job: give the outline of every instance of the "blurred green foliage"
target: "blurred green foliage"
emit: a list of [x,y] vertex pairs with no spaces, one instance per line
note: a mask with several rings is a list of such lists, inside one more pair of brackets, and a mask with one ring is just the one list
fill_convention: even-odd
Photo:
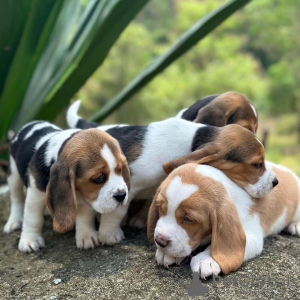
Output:
[[[300,62],[298,55],[300,48],[300,41],[297,37],[300,26],[300,5],[295,1],[260,0],[253,1],[226,21],[184,56],[171,65],[164,73],[157,77],[131,100],[107,119],[105,123],[123,123],[146,124],[154,120],[160,120],[174,115],[182,108],[188,106],[205,95],[219,93],[230,90],[234,90],[244,93],[254,102],[260,113],[273,115],[300,110],[300,75],[298,71]],[[220,0],[170,0],[164,1],[152,0],[130,25],[113,48],[104,64],[91,78],[76,96],[83,99],[83,115],[89,117],[112,98],[157,56],[162,54],[177,40],[180,35],[194,24],[197,20],[225,2]]]

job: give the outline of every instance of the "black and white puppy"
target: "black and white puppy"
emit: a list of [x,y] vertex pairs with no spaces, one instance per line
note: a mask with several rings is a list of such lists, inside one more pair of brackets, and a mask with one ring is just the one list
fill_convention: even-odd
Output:
[[[113,213],[102,214],[99,232],[100,243],[111,245],[121,241],[124,237],[120,226],[122,219],[125,215],[130,202],[133,198],[145,199],[154,194],[156,189],[166,176],[170,172],[177,167],[188,162],[194,161],[203,164],[209,164],[223,171],[230,178],[254,197],[265,195],[271,191],[276,181],[275,173],[264,165],[264,148],[262,144],[252,132],[236,124],[220,127],[210,126],[187,121],[180,118],[175,117],[159,122],[155,122],[145,126],[132,126],[124,125],[98,126],[98,130],[104,130],[118,140],[128,162],[131,172],[131,188],[126,206],[120,206]],[[67,115],[68,125],[72,128],[78,127],[83,128],[96,127],[97,123],[90,123],[79,117],[77,113],[80,105],[79,100],[69,107]]]
[[[21,237],[19,243],[19,250],[23,252],[36,251],[45,246],[44,240],[42,236],[43,214],[46,203],[53,217],[53,228],[59,232],[66,232],[72,229],[76,220],[76,243],[78,248],[88,249],[93,248],[99,244],[98,235],[94,225],[95,211],[101,213],[110,213],[127,202],[130,177],[127,161],[121,150],[118,142],[107,133],[94,129],[84,130],[76,129],[62,130],[51,123],[40,121],[34,121],[24,126],[11,141],[10,150],[10,173],[8,180],[11,198],[11,210],[9,218],[4,228],[4,232],[9,233],[22,227]],[[24,184],[27,189],[26,200],[24,193]]]
[[194,122],[216,126],[224,126],[230,124],[236,124],[240,125],[256,134],[258,126],[258,115],[256,109],[247,97],[237,92],[227,92],[222,94],[208,96],[198,101],[188,108],[180,111],[176,116],[183,119]]

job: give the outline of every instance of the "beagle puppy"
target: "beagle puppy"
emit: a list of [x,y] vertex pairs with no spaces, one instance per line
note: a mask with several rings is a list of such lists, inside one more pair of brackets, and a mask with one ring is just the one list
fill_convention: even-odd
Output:
[[[117,141],[105,132],[94,129],[84,130],[76,129],[62,130],[51,123],[40,121],[34,121],[24,126],[11,141],[10,150],[10,173],[8,177],[8,184],[10,189],[11,203],[11,210],[9,218],[4,228],[4,233],[10,233],[22,227],[21,237],[19,243],[19,250],[23,252],[36,251],[45,246],[44,240],[42,236],[43,218],[43,213],[47,205],[53,217],[53,228],[59,232],[66,232],[72,229],[76,220],[76,243],[78,248],[88,249],[93,248],[99,244],[97,232],[94,227],[95,211],[101,213],[108,213],[120,206],[124,206],[127,202],[130,179],[129,167]],[[24,184],[27,189],[26,201],[24,193]]]
[[251,131],[256,134],[258,126],[258,116],[257,111],[248,98],[237,92],[227,92],[222,94],[208,96],[198,101],[188,108],[182,110],[178,113],[177,117],[193,122],[211,125],[221,127],[230,124],[238,124]]
[[[130,126],[126,125],[118,126],[113,125],[109,128],[105,126],[98,126],[97,129],[104,130],[119,141],[122,150],[127,159],[131,173],[131,188],[126,206],[121,206],[111,213],[101,215],[99,234],[101,243],[110,245],[121,241],[124,237],[120,225],[123,218],[126,214],[131,199],[146,199],[152,197],[159,185],[171,171],[181,165],[195,160],[200,164],[208,164],[220,169],[230,178],[254,197],[260,197],[269,193],[278,182],[273,171],[264,164],[264,146],[253,133],[238,125],[233,124],[222,127],[218,127],[191,122],[175,117],[163,121],[151,123],[147,126]],[[81,101],[77,101],[68,110],[67,119],[69,126],[86,128],[95,127],[96,123],[90,123],[80,118],[77,114]]]
[[214,275],[218,275],[221,271],[225,274],[237,270],[243,262],[260,254],[263,249],[263,238],[268,235],[279,233],[285,228],[290,234],[300,236],[300,180],[293,172],[286,168],[267,162],[266,166],[274,171],[280,183],[270,194],[260,199],[254,199],[221,171],[211,166],[190,163],[180,167],[173,171],[160,186],[150,208],[148,218],[148,238],[157,245],[156,260],[159,265],[168,266],[175,263],[179,264],[199,246],[204,245],[211,241],[211,245],[204,251],[193,257],[190,264],[193,272],[198,272],[202,278]]

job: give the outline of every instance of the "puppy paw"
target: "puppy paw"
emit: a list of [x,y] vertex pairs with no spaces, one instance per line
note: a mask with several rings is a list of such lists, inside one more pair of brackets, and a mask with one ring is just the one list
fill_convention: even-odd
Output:
[[286,229],[286,231],[292,235],[296,235],[296,236],[300,237],[300,222],[292,222],[291,225],[290,223]]
[[122,229],[119,226],[118,228],[111,230],[101,230],[101,227],[100,229],[98,237],[99,242],[104,245],[114,245],[121,242],[121,241],[125,239]]
[[76,233],[76,242],[77,248],[86,250],[87,249],[93,249],[99,246],[98,236],[98,232],[94,230],[92,231],[83,233],[83,232]]
[[174,257],[169,256],[164,253],[161,249],[157,249],[155,257],[156,260],[158,265],[162,265],[166,267],[168,267],[174,264],[180,265],[184,258]]
[[4,232],[4,233],[8,234],[13,232],[14,231],[18,230],[22,228],[22,220],[11,220],[9,219],[5,225],[3,230]]
[[39,235],[26,238],[28,237],[23,237],[21,236],[18,247],[20,251],[24,253],[36,251],[39,251],[40,249],[45,247],[45,243],[43,237]]
[[202,279],[206,279],[208,277],[213,275],[217,275],[221,273],[221,269],[218,263],[211,257],[209,253],[205,252],[202,252],[192,258],[190,265],[193,272],[195,272],[199,273],[199,274]]
[[131,218],[129,222],[129,226],[135,228],[142,229],[146,228],[147,224],[147,219],[141,218],[143,217],[135,216]]

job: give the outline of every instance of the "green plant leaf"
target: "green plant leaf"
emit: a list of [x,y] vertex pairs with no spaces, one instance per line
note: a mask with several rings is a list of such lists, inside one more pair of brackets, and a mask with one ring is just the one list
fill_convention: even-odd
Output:
[[64,0],[59,1],[45,0],[32,0],[32,4],[30,13],[18,48],[15,54],[6,79],[2,95],[0,101],[0,141],[4,138],[11,125],[13,119],[17,114],[22,102],[36,65],[41,54],[46,45],[54,24],[59,13],[61,5],[64,3]]
[[190,29],[182,35],[180,39],[165,53],[159,57],[141,73],[130,82],[115,98],[110,101],[99,111],[94,114],[91,119],[93,121],[101,121],[127,101],[137,92],[147,84],[158,74],[168,67],[173,62],[181,56],[196,44],[219,25],[240,8],[252,0],[232,0],[222,6],[210,14],[206,16],[197,23]]
[[[61,109],[69,104],[70,99],[74,94],[85,82],[102,63],[121,33],[135,16],[144,6],[150,0],[132,0],[129,2],[125,0],[103,0],[93,2],[88,4],[89,11],[83,19],[77,33],[70,44],[68,51],[61,63],[59,68],[49,83],[45,88],[43,94],[39,96],[39,101],[45,99],[43,107],[42,105],[38,118],[50,120],[54,118]],[[34,112],[30,113],[28,106],[26,119],[20,119],[18,125],[30,119],[34,116]]]
[[6,77],[10,66],[24,30],[27,19],[31,9],[32,0],[25,0],[21,1],[17,0],[0,0],[0,67],[0,98],[2,92]]

